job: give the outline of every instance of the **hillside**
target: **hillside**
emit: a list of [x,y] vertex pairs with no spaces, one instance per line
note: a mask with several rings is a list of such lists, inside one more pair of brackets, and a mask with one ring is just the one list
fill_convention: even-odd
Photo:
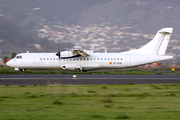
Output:
[[168,1],[170,0],[113,0],[113,1],[106,4],[96,5],[86,11],[82,13],[82,17],[78,22],[79,24],[83,24],[85,25],[91,23],[99,23],[106,22],[108,21],[121,26],[129,26],[132,28],[131,31],[145,31],[148,33],[154,30],[156,30],[165,27],[173,27],[177,30],[180,30],[180,21],[180,15],[179,17],[180,11],[180,2],[176,0]]
[[[94,1],[90,0],[15,0],[17,1],[12,0],[10,1],[0,1],[0,39],[4,40],[0,43],[1,49],[4,54],[10,54],[11,51],[22,52],[29,50],[37,52],[46,51],[57,51],[57,44],[53,42],[53,38],[51,37],[39,38],[37,34],[37,30],[44,29],[45,26],[48,26],[48,29],[61,32],[65,30],[67,25],[76,25],[83,26],[84,28],[92,24],[100,25],[105,23],[109,23],[108,26],[112,27],[116,25],[120,27],[126,27],[130,28],[123,31],[124,32],[129,32],[145,34],[154,34],[154,32],[164,27],[174,27],[173,39],[179,39],[178,34],[180,30],[180,6],[180,2],[177,0],[119,0],[98,0]],[[67,38],[62,41],[66,43],[66,47],[71,48],[77,43],[69,41]],[[38,49],[32,46],[35,44],[40,44],[42,49]],[[64,28],[59,30],[54,26],[63,26]],[[51,41],[47,40],[51,38]]]
[[172,1],[166,0],[98,0],[94,1],[90,0],[17,0],[15,1],[0,1],[0,6],[1,4],[0,10],[5,19],[7,19],[19,25],[24,28],[29,29],[34,29],[42,27],[38,23],[43,21],[50,22],[53,24],[58,24],[56,23],[60,21],[65,24],[74,24],[83,25],[96,24],[100,24],[104,22],[111,22],[111,23],[123,26],[132,26],[132,31],[137,30],[141,30],[143,31],[148,29],[150,31],[159,29],[165,26],[170,26],[174,27],[179,30],[179,25],[180,17],[178,16],[180,13],[180,4],[178,0],[170,0]]
[[[57,45],[53,42],[50,42],[46,39],[39,39],[36,32],[32,30],[25,30],[20,27],[17,25],[4,19],[5,18],[0,17],[0,50],[2,50],[2,54],[10,54],[13,52],[11,51],[20,52],[26,52],[28,50],[33,51],[37,51],[33,46],[33,44],[40,44],[44,47],[42,48],[49,48],[47,49],[54,48],[54,45]],[[56,46],[55,48],[57,48]],[[46,41],[48,42],[45,42]]]

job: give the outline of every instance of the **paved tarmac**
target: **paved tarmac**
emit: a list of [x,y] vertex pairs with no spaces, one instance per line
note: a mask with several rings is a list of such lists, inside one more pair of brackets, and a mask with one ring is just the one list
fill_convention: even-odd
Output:
[[38,84],[45,85],[49,83],[52,84],[58,83],[62,84],[81,85],[103,84],[126,84],[130,83],[139,84],[159,84],[164,83],[162,84],[172,83],[176,83],[180,82],[180,75],[88,75],[90,74],[86,75],[77,74],[77,77],[75,78],[71,77],[74,75],[68,75],[62,74],[64,75],[58,74],[40,74],[42,75],[36,74],[4,74],[0,75],[0,85],[29,85]]

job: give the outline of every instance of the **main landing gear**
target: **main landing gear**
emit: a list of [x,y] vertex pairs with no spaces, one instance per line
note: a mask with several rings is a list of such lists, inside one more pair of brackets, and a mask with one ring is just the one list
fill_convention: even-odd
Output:
[[84,69],[80,68],[75,68],[75,71],[80,72],[86,72]]
[[15,71],[19,71],[22,72],[27,70],[27,69],[15,68]]

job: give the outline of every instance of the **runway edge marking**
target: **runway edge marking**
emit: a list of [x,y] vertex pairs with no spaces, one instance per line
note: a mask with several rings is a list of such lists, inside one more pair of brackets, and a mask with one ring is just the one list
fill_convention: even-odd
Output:
[[180,78],[4,78],[0,78],[0,80],[11,80],[9,79],[14,80],[20,79],[20,80],[24,79],[28,80],[29,79],[29,80],[38,79],[75,79],[73,80],[82,79],[93,79],[91,80],[96,79],[146,79],[150,80],[153,79],[151,80],[155,79],[159,79],[157,80],[162,79],[175,79],[180,80]]

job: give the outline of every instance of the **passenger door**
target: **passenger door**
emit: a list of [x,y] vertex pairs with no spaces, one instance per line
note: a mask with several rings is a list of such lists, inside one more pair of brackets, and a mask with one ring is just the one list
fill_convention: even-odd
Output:
[[130,56],[131,55],[127,54],[125,56],[125,65],[126,67],[130,66]]

